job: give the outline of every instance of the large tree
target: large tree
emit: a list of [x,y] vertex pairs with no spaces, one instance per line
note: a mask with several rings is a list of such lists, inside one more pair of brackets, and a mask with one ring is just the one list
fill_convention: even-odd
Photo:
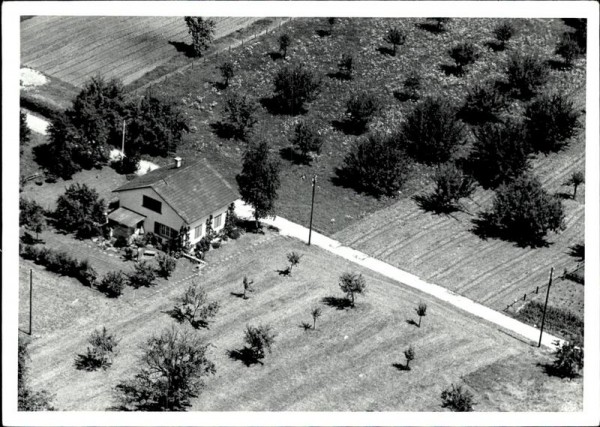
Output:
[[192,46],[193,54],[198,57],[202,56],[203,51],[207,50],[214,38],[216,24],[214,20],[201,17],[195,17],[187,16],[183,18],[188,28],[188,31],[192,38]]
[[274,99],[278,107],[282,112],[293,115],[302,113],[305,109],[305,104],[315,99],[321,85],[320,81],[314,73],[301,65],[295,65],[293,66],[286,66],[282,68],[276,73],[273,81],[274,85],[275,98]]
[[358,294],[364,294],[366,290],[366,282],[362,274],[349,273],[345,273],[340,276],[339,281],[339,285],[341,289],[346,295],[351,307],[354,307],[355,303],[355,296]]
[[257,230],[259,227],[259,219],[275,214],[275,202],[278,196],[277,192],[280,186],[279,171],[279,165],[278,161],[272,158],[269,151],[269,146],[265,140],[256,142],[250,144],[243,157],[243,164],[241,173],[236,176],[237,181],[242,200],[254,208],[254,214]]
[[95,189],[89,187],[85,184],[75,183],[68,187],[63,195],[59,196],[57,200],[57,206],[54,215],[57,228],[61,229],[68,232],[76,232],[77,236],[82,238],[94,236],[100,233],[100,227],[105,221],[105,215],[106,206],[104,200],[99,198],[99,196]]
[[201,337],[191,332],[173,328],[165,330],[161,333],[150,338],[142,348],[143,353],[139,361],[139,365],[133,378],[119,383],[116,388],[121,410],[152,411],[184,411],[190,404],[190,399],[199,395],[204,385],[203,378],[216,372],[215,366],[207,357],[208,346]]
[[36,201],[20,198],[20,217],[19,224],[36,233],[36,239],[38,238],[39,233],[43,231],[46,225],[46,222],[44,214],[44,209]]
[[27,144],[30,140],[31,135],[31,131],[28,126],[27,124],[26,115],[23,111],[20,111],[20,144],[23,145]]

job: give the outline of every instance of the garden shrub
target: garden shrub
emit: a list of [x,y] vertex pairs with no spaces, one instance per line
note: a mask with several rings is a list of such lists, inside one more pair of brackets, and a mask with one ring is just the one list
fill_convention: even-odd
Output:
[[454,164],[448,163],[437,168],[433,178],[435,184],[434,191],[428,195],[420,196],[416,196],[415,199],[420,206],[426,210],[438,213],[450,213],[460,209],[459,202],[461,198],[469,197],[475,191],[475,183],[473,179]]
[[320,134],[315,124],[305,120],[298,122],[294,129],[294,133],[291,142],[295,149],[300,152],[304,160],[308,160],[310,158],[309,154],[312,152],[319,154],[323,143],[323,138]]
[[441,395],[442,403],[442,407],[447,407],[456,412],[469,412],[473,411],[473,405],[475,404],[472,393],[461,385],[456,386],[452,383],[451,386],[443,391]]
[[134,272],[128,275],[129,281],[129,285],[136,289],[143,286],[148,287],[154,285],[154,281],[156,277],[153,267],[146,262],[142,261],[134,265]]
[[301,65],[287,66],[280,69],[276,74],[274,78],[274,88],[275,100],[279,109],[284,113],[294,115],[305,112],[305,104],[314,100],[320,88],[321,83],[314,73]]
[[176,268],[176,261],[173,257],[163,254],[159,254],[157,258],[158,267],[157,271],[160,276],[166,279],[168,279],[175,270]]
[[407,149],[407,153],[419,162],[429,164],[444,163],[449,161],[458,148],[465,142],[463,124],[457,120],[456,110],[449,101],[439,98],[428,98],[417,105],[408,115],[401,127],[401,134]]
[[509,59],[507,71],[508,84],[514,96],[526,100],[531,98],[539,92],[541,86],[545,84],[548,76],[548,66],[544,60],[536,56],[529,54],[513,54]]
[[213,249],[217,249],[220,248],[221,244],[221,242],[217,241],[213,242],[212,243],[212,247]]
[[346,120],[347,130],[351,133],[359,135],[363,133],[367,130],[367,125],[374,115],[376,115],[381,108],[381,105],[376,96],[366,91],[362,91],[352,95],[346,104]]
[[57,228],[69,232],[75,232],[79,238],[84,238],[96,236],[101,234],[100,225],[104,223],[106,206],[104,200],[99,198],[99,196],[95,189],[91,188],[84,184],[75,183],[69,186],[63,195],[59,196],[57,200],[57,206],[54,215]]
[[476,85],[468,90],[465,101],[459,112],[459,117],[468,124],[477,125],[487,122],[495,122],[499,120],[499,115],[506,106],[506,98],[497,85],[489,82],[481,85]]
[[544,95],[536,99],[527,106],[524,114],[526,127],[529,143],[534,151],[541,152],[546,154],[559,151],[567,146],[570,139],[575,136],[579,128],[579,122],[580,112],[576,110],[572,101],[564,95],[558,94]]
[[108,272],[97,285],[97,289],[102,292],[107,296],[111,298],[115,298],[121,295],[126,283],[126,276],[122,271]]
[[508,41],[512,38],[515,33],[514,27],[509,23],[505,22],[496,27],[493,31],[494,35],[496,39],[499,43],[498,50],[504,50]]
[[448,52],[451,58],[455,61],[458,74],[464,74],[464,67],[471,64],[475,62],[478,56],[476,52],[475,47],[472,43],[465,42],[457,45],[451,48]]
[[205,253],[209,251],[211,247],[210,240],[205,236],[200,239],[200,240],[196,245],[196,252],[197,254],[201,254],[202,259],[203,258]]
[[77,355],[75,364],[78,369],[93,371],[101,368],[105,370],[112,365],[113,354],[116,353],[118,341],[115,335],[108,333],[105,327],[100,330],[94,330],[87,342],[92,346],[87,348],[86,353]]
[[421,79],[420,75],[414,72],[407,76],[403,83],[403,90],[395,90],[393,93],[396,98],[402,102],[410,100],[413,101],[417,101],[420,97],[419,91],[421,90]]

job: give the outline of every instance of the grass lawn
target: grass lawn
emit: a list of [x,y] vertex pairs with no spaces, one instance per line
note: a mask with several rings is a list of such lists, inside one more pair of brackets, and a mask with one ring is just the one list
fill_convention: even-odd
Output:
[[[235,411],[256,410],[441,411],[439,395],[443,388],[464,378],[488,400],[482,410],[502,410],[501,395],[514,400],[537,391],[535,405],[520,401],[522,410],[570,410],[581,407],[581,379],[567,384],[540,373],[533,382],[516,381],[521,370],[532,370],[529,364],[513,366],[511,360],[546,361],[548,354],[506,334],[492,326],[419,293],[401,286],[321,250],[268,232],[264,235],[246,234],[239,240],[208,254],[213,257],[198,279],[211,298],[220,302],[221,310],[211,327],[196,332],[213,344],[209,354],[217,368],[217,374],[207,380],[207,387],[201,396],[193,400],[191,410]],[[164,312],[172,307],[172,299],[185,289],[187,282],[173,282],[143,294],[128,289],[122,298],[111,300],[68,279],[63,280],[33,266],[38,279],[34,292],[34,338],[31,348],[31,385],[55,393],[55,405],[62,410],[103,410],[114,404],[112,389],[121,380],[132,375],[140,351],[139,346],[154,333],[176,323]],[[110,369],[98,372],[77,371],[73,363],[76,354],[85,351],[87,335],[103,325],[118,335],[120,351]],[[230,358],[228,351],[242,348],[244,326],[270,323],[278,335],[272,354],[268,354],[263,365],[245,366],[242,362]],[[362,272],[368,282],[368,293],[357,299],[356,309],[340,310],[323,302],[324,297],[342,297],[336,279],[345,271]],[[276,270],[286,267],[286,253],[293,250],[304,255],[292,277],[280,277]],[[507,369],[507,363],[516,376],[486,379],[478,374],[488,367]],[[247,301],[238,297],[243,274],[254,280],[256,290]],[[305,331],[301,324],[310,321],[310,309],[316,306],[324,308],[316,330]],[[417,352],[410,371],[399,370],[394,364],[404,365],[403,350],[412,344]],[[417,319],[414,309],[420,300],[428,303],[428,311],[420,329],[410,322]],[[21,288],[27,287],[28,261],[21,264]]]
[[[46,136],[40,134],[34,131],[31,131],[30,141],[22,146],[22,153],[19,158],[20,176],[26,178],[38,173],[42,173],[38,164],[35,160],[32,150],[36,146],[46,143]],[[31,185],[35,184],[31,181]],[[43,174],[41,178],[43,181]]]

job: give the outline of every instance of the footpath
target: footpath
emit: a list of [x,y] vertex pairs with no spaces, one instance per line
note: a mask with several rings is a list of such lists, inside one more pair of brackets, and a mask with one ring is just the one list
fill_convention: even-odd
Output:
[[[507,331],[514,333],[537,345],[540,333],[539,329],[530,326],[440,286],[435,284],[429,283],[412,274],[346,246],[344,246],[339,242],[313,230],[311,238],[311,244],[380,274],[393,280],[403,285],[411,287],[445,302],[496,325]],[[308,243],[309,230],[305,227],[287,220],[281,217],[262,219],[262,223],[276,227],[281,235],[292,237]],[[236,204],[236,214],[242,218],[253,218],[253,209],[239,200]],[[562,344],[563,340],[544,332],[542,336],[542,345],[553,350],[557,341]]]

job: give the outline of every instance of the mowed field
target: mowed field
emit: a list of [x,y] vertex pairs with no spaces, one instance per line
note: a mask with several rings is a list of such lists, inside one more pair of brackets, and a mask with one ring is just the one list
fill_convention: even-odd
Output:
[[[210,253],[209,265],[203,269],[198,280],[212,299],[221,302],[221,309],[210,329],[194,331],[213,344],[208,354],[217,366],[217,374],[207,379],[207,386],[202,395],[192,401],[191,410],[233,411],[252,410],[441,411],[440,393],[447,386],[464,378],[477,397],[482,396],[481,410],[581,410],[582,380],[566,381],[547,376],[537,363],[546,363],[552,358],[546,350],[540,350],[468,315],[372,273],[318,249],[268,232],[264,235],[246,234],[239,240]],[[60,410],[104,410],[115,404],[113,390],[117,383],[133,374],[142,344],[154,333],[175,324],[164,311],[172,308],[172,299],[183,291],[188,281],[163,283],[152,289],[127,290],[119,300],[110,300],[70,279],[53,276],[31,263],[21,262],[21,311],[26,313],[28,269],[34,267],[34,338],[31,348],[32,386],[46,389],[55,394],[54,403]],[[104,325],[121,339],[113,366],[106,371],[92,372],[77,371],[74,365],[75,356],[86,349],[86,338],[93,329]],[[248,366],[229,357],[228,351],[243,348],[243,330],[247,324],[270,324],[278,334],[272,353],[267,355],[263,365]],[[339,310],[324,303],[323,297],[342,296],[336,280],[346,270],[365,274],[369,292],[358,300],[356,309]],[[280,277],[276,271],[286,266],[285,253],[294,250],[304,255],[292,277]],[[243,274],[254,280],[256,290],[247,301],[238,297]],[[416,355],[411,371],[401,371],[393,365],[405,363],[403,352],[409,345],[414,345]],[[324,308],[316,330],[305,331],[301,323],[310,321],[310,309],[316,306]],[[419,301],[427,302],[429,309],[420,329],[407,321],[416,319],[414,309]],[[500,372],[504,369],[518,374],[527,369],[529,381],[520,381],[513,376],[488,375],[487,371]],[[537,396],[534,400],[520,398],[525,395]],[[507,401],[516,403],[507,409]]]
[[[178,45],[191,42],[183,17],[122,17],[100,16],[89,17],[63,16],[37,16],[21,23],[21,66],[29,67],[80,88],[91,77],[99,75],[105,78],[118,78],[125,84],[129,84],[151,70],[165,63],[173,56],[177,54],[177,49],[170,41]],[[215,38],[222,37],[248,25],[259,18],[251,17],[219,17],[214,19],[216,23]]]

